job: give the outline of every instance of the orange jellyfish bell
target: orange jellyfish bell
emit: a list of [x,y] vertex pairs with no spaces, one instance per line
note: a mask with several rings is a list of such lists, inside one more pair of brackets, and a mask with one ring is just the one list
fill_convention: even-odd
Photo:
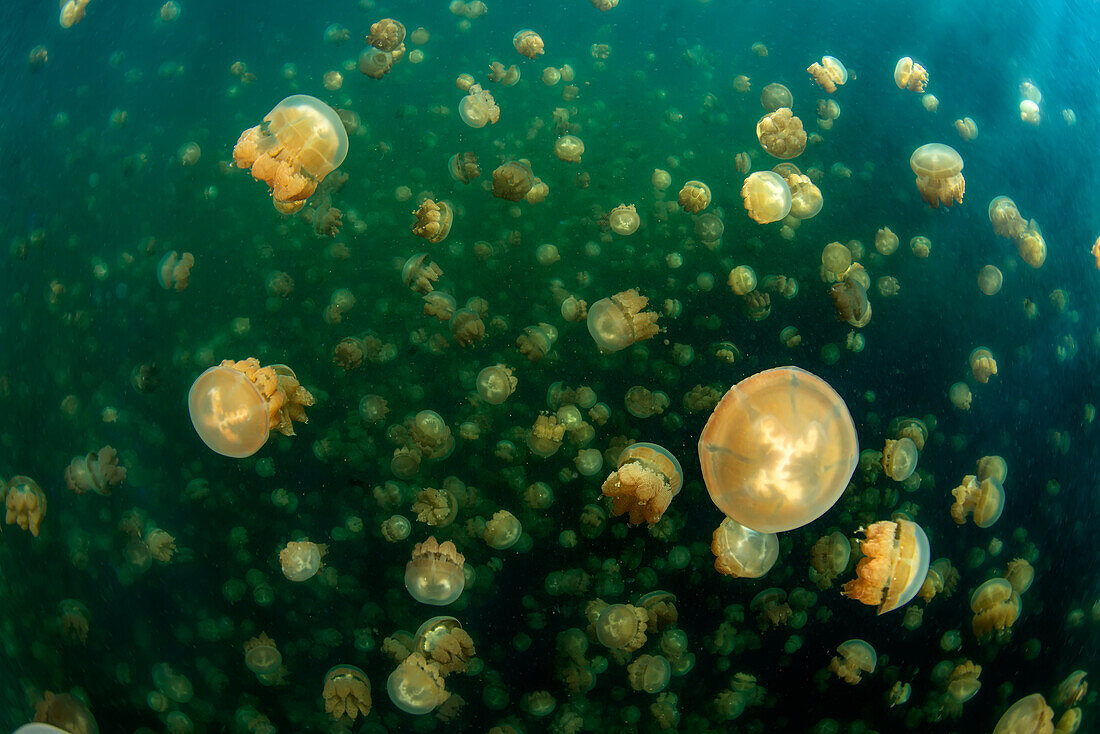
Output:
[[930,557],[930,548],[927,536],[921,527],[912,521],[903,520],[875,522],[865,529],[866,538],[859,543],[864,556],[856,567],[857,578],[845,583],[842,594],[866,604],[878,607],[878,615],[906,605],[922,587],[928,572]]
[[858,462],[859,448],[853,420],[842,398],[823,379],[794,366],[765,370],[734,385],[714,409],[701,435],[698,446],[703,477],[712,500],[722,512],[748,528],[764,533],[786,532],[812,522],[832,507],[846,488]]

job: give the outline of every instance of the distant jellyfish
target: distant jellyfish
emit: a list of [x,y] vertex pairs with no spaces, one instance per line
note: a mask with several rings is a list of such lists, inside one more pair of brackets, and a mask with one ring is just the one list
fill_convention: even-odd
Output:
[[692,180],[685,183],[678,195],[678,203],[687,213],[697,214],[710,205],[712,199],[710,187],[700,181]]
[[997,294],[1001,289],[1003,281],[1003,276],[1000,270],[992,265],[986,265],[981,268],[977,280],[979,289],[984,295],[991,296]]
[[846,641],[837,647],[837,656],[832,659],[829,665],[829,670],[848,683],[854,685],[860,682],[864,673],[873,673],[877,664],[877,655],[873,647],[864,640],[856,638]]
[[262,632],[259,637],[250,639],[244,644],[245,664],[248,669],[261,678],[277,673],[282,663],[282,656],[273,640]]
[[351,665],[339,665],[330,669],[325,677],[322,694],[326,711],[337,721],[347,719],[354,722],[359,715],[366,716],[370,713],[372,703],[370,683],[363,670]]
[[835,92],[838,86],[842,86],[848,81],[849,75],[845,65],[833,56],[823,56],[821,60],[812,64],[807,71],[818,85],[830,93]]
[[513,376],[513,369],[500,363],[483,368],[478,374],[476,380],[476,388],[479,395],[486,403],[497,405],[504,403],[514,392],[518,384],[518,379]]
[[713,533],[711,550],[715,557],[715,568],[719,573],[737,578],[759,578],[765,575],[774,565],[778,557],[779,549],[778,539],[775,533],[761,533],[746,527],[726,516]]
[[911,57],[905,56],[897,62],[894,72],[894,80],[899,89],[906,89],[923,94],[929,77],[924,67],[914,61]]
[[321,559],[325,551],[325,546],[313,543],[306,539],[301,541],[291,541],[279,552],[279,559],[282,571],[285,577],[292,581],[301,582],[313,577],[319,570],[321,563]]
[[844,584],[843,595],[877,608],[880,615],[905,605],[920,591],[927,575],[930,559],[930,550],[927,536],[921,527],[908,519],[874,522],[865,529],[866,538],[859,543],[864,556],[859,562],[856,569],[857,578]]
[[918,449],[914,442],[907,436],[897,440],[888,439],[883,450],[882,463],[886,473],[894,481],[903,482],[911,476],[916,469],[918,458]]
[[787,87],[778,83],[771,83],[764,87],[761,93],[761,104],[767,112],[771,113],[781,108],[793,108],[793,96]]
[[445,606],[454,602],[462,593],[465,583],[464,567],[466,558],[458,552],[453,542],[447,541],[441,544],[436,541],[434,537],[429,537],[425,542],[416,544],[405,570],[405,585],[411,596],[421,603],[439,606]]
[[636,289],[631,289],[597,301],[588,308],[587,325],[590,334],[601,351],[607,353],[619,351],[635,343],[655,336],[660,330],[656,324],[659,314],[643,310],[648,303],[648,299],[640,295]]
[[785,532],[807,524],[826,512],[841,496],[857,466],[859,450],[854,424],[843,399],[820,378],[797,367],[784,367],[763,371],[738,383],[726,393],[708,420],[698,444],[703,477],[713,503],[729,517],[758,532]]
[[47,499],[45,494],[34,480],[21,474],[11,478],[5,485],[0,481],[0,497],[5,509],[5,525],[17,525],[22,529],[30,532],[33,537],[37,538],[47,509]]
[[608,476],[601,488],[604,495],[612,498],[613,511],[616,516],[628,513],[630,522],[634,524],[645,522],[651,525],[659,521],[668,508],[672,500],[680,491],[683,481],[683,472],[679,462],[673,454],[663,447],[656,444],[641,442],[626,447],[619,456],[617,469]]
[[950,509],[953,520],[960,525],[965,524],[967,517],[972,515],[974,524],[981,528],[987,528],[993,525],[1002,514],[1005,502],[1005,493],[1001,481],[995,477],[987,477],[979,482],[975,475],[966,475],[961,485],[952,490],[952,495],[957,499]]
[[598,616],[595,622],[596,637],[601,644],[613,650],[634,651],[645,645],[648,614],[645,609],[627,604],[613,604],[605,607]]
[[942,204],[948,207],[957,202],[962,203],[965,190],[965,180],[961,173],[964,164],[961,156],[952,147],[939,143],[929,143],[916,149],[910,159],[911,168],[916,175],[916,184],[924,201],[934,208]]
[[998,367],[991,351],[984,347],[980,347],[973,350],[969,358],[969,362],[973,376],[979,382],[983,384],[987,383],[991,377],[997,374]]

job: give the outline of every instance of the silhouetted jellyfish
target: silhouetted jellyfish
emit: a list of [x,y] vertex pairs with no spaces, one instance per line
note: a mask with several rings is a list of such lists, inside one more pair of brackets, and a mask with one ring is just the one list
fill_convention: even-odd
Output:
[[5,503],[5,524],[11,525],[16,524],[22,529],[30,532],[37,539],[47,508],[46,495],[33,479],[22,475],[15,475],[4,485],[0,482],[0,499]]
[[614,515],[629,514],[629,521],[634,524],[645,522],[652,525],[659,521],[682,486],[683,474],[679,461],[667,449],[655,444],[642,442],[629,445],[620,453],[617,469],[608,476],[601,488],[604,495],[612,498]]
[[255,179],[264,181],[272,189],[273,203],[278,210],[287,214],[299,211],[326,176],[341,165],[348,151],[348,137],[344,126],[335,110],[316,98],[305,95],[293,95],[281,101],[264,118],[263,124],[245,130],[234,147],[233,158],[237,168],[250,168]]
[[273,640],[264,633],[258,637],[250,639],[244,643],[245,665],[263,682],[271,683],[271,676],[277,675],[282,663],[282,656]]
[[871,305],[867,297],[866,288],[856,278],[846,277],[831,287],[829,293],[835,307],[837,318],[855,327],[862,327],[869,323],[872,313]]
[[896,440],[887,439],[883,451],[882,465],[887,475],[896,482],[903,482],[911,476],[916,469],[918,460],[918,450],[914,441],[907,437]]
[[857,578],[845,583],[842,594],[865,604],[878,607],[878,615],[906,605],[921,589],[929,569],[930,551],[927,536],[920,526],[908,520],[902,519],[895,521],[881,521],[873,523],[864,530],[866,538],[859,543],[864,557],[858,562],[856,570]]
[[820,588],[827,588],[831,586],[834,579],[846,570],[851,557],[851,546],[847,538],[841,533],[835,531],[817,540],[811,550],[811,564],[812,568],[811,577]]
[[326,711],[338,722],[343,718],[354,722],[359,715],[367,716],[371,709],[372,704],[370,683],[364,672],[354,665],[337,665],[330,669],[325,676],[322,694]]
[[793,116],[790,108],[783,107],[762,117],[756,125],[756,134],[759,142],[766,152],[776,158],[783,159],[792,159],[801,154],[805,148],[807,138],[800,118]]
[[959,153],[949,146],[938,143],[928,143],[916,149],[910,159],[911,168],[916,175],[916,184],[924,201],[935,209],[941,204],[950,207],[956,202],[961,203],[965,192],[965,180],[961,173],[963,161]]
[[55,726],[69,734],[98,734],[99,730],[98,724],[86,704],[78,698],[69,694],[55,694],[49,691],[45,691],[41,700],[36,703],[36,710],[34,721]]
[[950,509],[953,520],[960,525],[965,524],[967,517],[973,515],[974,524],[981,528],[988,528],[998,520],[1004,510],[1005,496],[1002,482],[995,477],[988,477],[978,482],[976,475],[966,475],[960,485],[951,491],[956,500]]
[[1055,730],[1053,724],[1053,710],[1049,707],[1041,694],[1036,693],[1024,697],[1014,703],[1002,716],[993,730],[993,734],[1053,734]]
[[699,440],[698,449],[704,480],[712,500],[723,513],[757,532],[785,532],[810,523],[832,507],[843,492],[858,463],[858,444],[853,420],[840,396],[820,378],[797,367],[780,367],[755,374],[732,387],[711,414]]
[[294,436],[292,421],[307,422],[304,408],[313,404],[313,397],[298,381],[292,370],[284,365],[262,367],[254,357],[237,362],[226,360],[202,373],[193,384],[187,396],[192,423],[203,442],[216,453],[235,458],[249,457],[267,442],[270,430],[274,428],[284,435]]
[[404,712],[415,715],[420,715],[429,713],[449,698],[451,694],[445,690],[442,676],[436,663],[430,662],[419,652],[413,652],[400,662],[387,679],[387,691],[392,703]]
[[285,577],[293,582],[303,582],[313,577],[321,567],[321,560],[327,547],[311,542],[306,538],[301,541],[290,541],[279,553],[280,566]]
[[601,351],[607,353],[619,351],[639,341],[651,338],[658,333],[659,328],[656,324],[659,317],[658,313],[643,310],[648,303],[648,298],[639,295],[637,289],[631,289],[600,300],[590,306],[588,310],[587,323],[589,332]]
[[746,527],[726,516],[713,533],[711,550],[715,557],[715,568],[719,573],[737,578],[761,578],[775,565],[779,551],[778,537],[773,533],[761,533]]
[[758,171],[749,175],[744,182],[741,191],[744,206],[749,215],[754,221],[763,224],[779,221],[790,213],[792,202],[790,189],[785,179],[780,175],[771,171]]
[[857,638],[853,638],[837,646],[837,655],[830,661],[829,670],[834,673],[842,680],[852,685],[858,684],[862,679],[863,673],[873,673],[877,664],[877,655],[873,647],[865,641]]
[[447,541],[441,544],[432,536],[425,541],[415,545],[411,560],[407,563],[405,573],[405,586],[413,598],[422,603],[438,606],[445,606],[454,602],[462,593],[465,582],[464,566],[466,557],[458,552],[453,542]]

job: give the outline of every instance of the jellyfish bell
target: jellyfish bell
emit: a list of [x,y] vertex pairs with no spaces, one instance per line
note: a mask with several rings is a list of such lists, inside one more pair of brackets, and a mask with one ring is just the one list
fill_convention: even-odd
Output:
[[631,289],[597,301],[589,307],[586,322],[590,334],[601,351],[606,353],[617,352],[639,341],[646,340],[657,334],[659,329],[656,324],[659,314],[643,310],[648,302],[647,298],[639,295],[637,290]]
[[698,449],[704,481],[711,499],[722,512],[744,526],[762,533],[784,532],[806,525],[821,516],[840,498],[858,463],[859,448],[854,423],[842,398],[822,379],[797,367],[781,367],[754,374],[731,388],[716,406],[700,437]]
[[429,537],[425,542],[416,544],[405,571],[405,585],[411,596],[421,603],[437,606],[446,606],[458,599],[464,589],[465,581],[464,567],[465,557],[459,553],[451,540],[439,544],[434,537]]
[[715,557],[715,568],[719,573],[737,578],[759,578],[768,573],[777,560],[779,551],[778,536],[774,533],[761,533],[746,527],[729,517],[725,517],[715,530],[712,536],[711,550]]
[[940,204],[949,207],[954,203],[962,203],[965,192],[965,180],[961,173],[964,166],[963,159],[955,149],[940,143],[930,143],[918,147],[913,153],[909,162],[916,177],[916,184],[924,201],[936,209]]
[[421,653],[414,652],[402,661],[387,679],[387,692],[393,704],[406,713],[420,715],[429,713],[451,696],[444,688],[444,683],[437,664],[427,661]]
[[903,482],[911,476],[916,469],[918,458],[918,449],[913,440],[907,437],[903,437],[897,440],[887,440],[883,452],[882,463],[887,475],[896,482]]
[[906,605],[920,591],[928,572],[930,557],[930,548],[927,536],[920,526],[906,519],[874,522],[865,529],[866,538],[859,543],[864,556],[857,565],[857,578],[844,584],[843,595],[878,608],[879,615]]
[[1041,694],[1035,693],[1016,701],[1002,716],[993,730],[993,734],[1050,734],[1054,731],[1053,722],[1053,710],[1049,707]]
[[830,662],[829,669],[846,682],[855,685],[861,681],[863,673],[873,673],[877,665],[877,655],[873,647],[862,639],[854,638],[840,644],[837,648],[837,656]]
[[257,452],[268,440],[270,430],[267,403],[257,386],[243,373],[230,367],[219,365],[208,369],[197,378],[187,395],[191,422],[202,441],[215,452],[231,458],[245,458]]
[[761,224],[765,224],[780,221],[790,213],[792,204],[791,190],[783,176],[771,171],[758,171],[749,175],[742,186],[741,193],[745,209],[753,220]]

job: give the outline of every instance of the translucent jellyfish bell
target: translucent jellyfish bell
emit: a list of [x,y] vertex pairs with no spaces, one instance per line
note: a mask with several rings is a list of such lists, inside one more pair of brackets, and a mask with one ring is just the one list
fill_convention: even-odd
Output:
[[927,577],[930,559],[930,548],[927,536],[921,527],[911,521],[902,519],[895,521],[882,521],[873,523],[865,529],[866,539],[860,543],[864,556],[856,567],[857,578],[844,584],[844,595],[869,605],[878,607],[878,615],[905,605],[918,593]]
[[292,95],[282,100],[264,118],[266,130],[275,135],[281,145],[294,153],[301,168],[319,181],[341,165],[346,157],[349,145],[347,134],[343,124],[335,110],[317,98],[307,95]]
[[915,443],[909,437],[904,437],[898,440],[887,440],[884,448],[882,463],[887,475],[896,481],[903,482],[911,476],[916,468],[918,460],[918,451]]
[[393,704],[406,713],[417,715],[429,713],[448,698],[450,694],[445,691],[443,680],[435,666],[427,662],[421,653],[413,653],[400,663],[387,680],[387,692]]
[[405,573],[405,585],[411,596],[419,602],[436,606],[445,606],[457,600],[463,591],[465,582],[464,565],[465,557],[459,553],[451,541],[438,544],[434,537],[429,537],[426,542],[415,545],[411,560],[407,563]]
[[719,402],[703,430],[698,447],[704,481],[713,502],[724,513],[741,524],[762,533],[785,532],[808,524],[823,514],[840,498],[858,463],[858,443],[853,420],[842,398],[822,379],[797,367],[781,367],[758,373],[733,386]]
[[216,366],[208,369],[199,376],[189,391],[188,402],[191,421],[199,436],[208,447],[219,454],[234,458],[250,457],[265,444],[270,434],[268,404],[255,385],[246,375],[230,367]]
[[759,171],[748,175],[741,190],[744,206],[753,220],[759,223],[764,224],[778,221],[787,216],[791,209],[792,201],[790,188],[782,176],[771,171]]
[[727,516],[713,533],[711,549],[715,556],[715,567],[718,572],[730,576],[744,578],[759,578],[765,575],[774,565],[778,557],[779,547],[777,535],[773,533],[761,533],[746,527]]

